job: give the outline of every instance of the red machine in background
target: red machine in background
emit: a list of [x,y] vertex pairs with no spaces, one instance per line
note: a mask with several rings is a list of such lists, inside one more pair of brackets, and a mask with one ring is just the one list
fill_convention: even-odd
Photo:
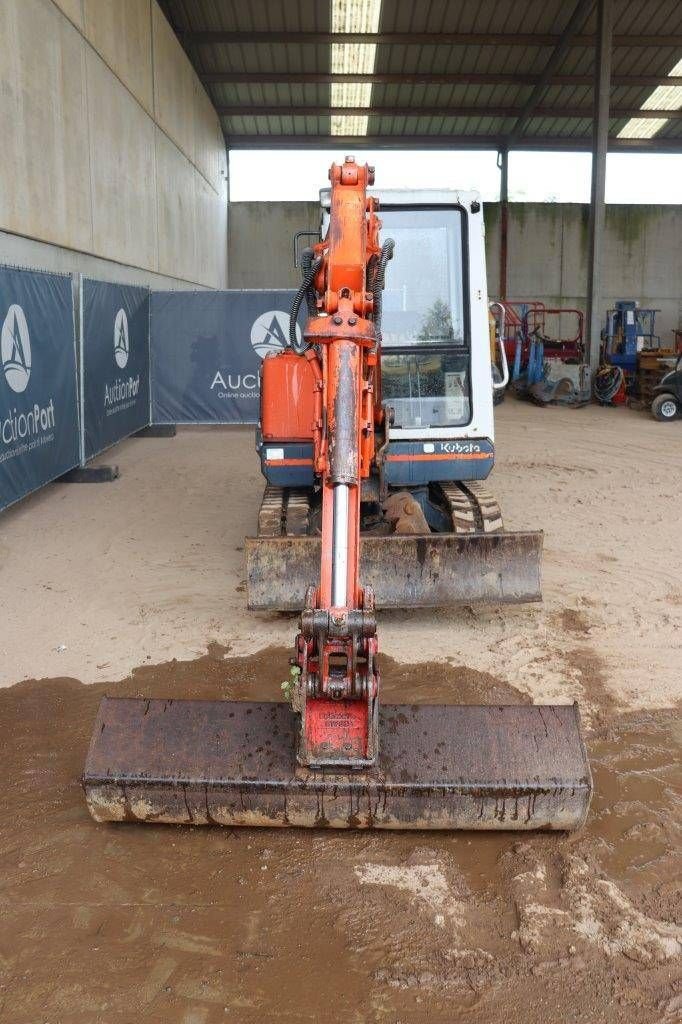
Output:
[[[565,361],[582,362],[584,351],[584,312],[570,307],[550,308],[538,300],[514,300],[499,301],[505,310],[504,329],[504,344],[509,366],[515,366],[517,373],[526,367],[532,341],[543,342],[544,358],[559,358]],[[550,331],[550,325],[555,325],[558,331]],[[519,362],[514,363],[520,347]],[[558,337],[552,336],[558,332]]]

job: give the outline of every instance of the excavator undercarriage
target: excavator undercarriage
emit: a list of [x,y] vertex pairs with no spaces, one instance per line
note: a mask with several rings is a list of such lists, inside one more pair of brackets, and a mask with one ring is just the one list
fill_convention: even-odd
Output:
[[[415,501],[414,491],[390,492],[385,502],[363,503],[360,539],[360,576],[374,591],[377,609],[432,607],[447,607],[455,604],[532,602],[541,600],[540,570],[543,535],[540,531],[505,532],[499,504],[480,481],[432,483],[427,496]],[[311,491],[267,485],[258,517],[258,536],[246,539],[247,599],[250,610],[273,611],[295,611],[302,607],[309,582],[314,577],[320,562],[319,497]],[[442,532],[432,531],[422,509],[426,499],[430,505],[429,518],[437,520]]]

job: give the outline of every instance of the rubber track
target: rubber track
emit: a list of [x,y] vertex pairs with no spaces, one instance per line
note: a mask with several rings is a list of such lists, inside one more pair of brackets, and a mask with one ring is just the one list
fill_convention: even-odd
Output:
[[309,493],[304,489],[290,489],[269,485],[265,489],[258,517],[258,537],[293,536],[307,535],[308,529],[310,504]]
[[286,502],[285,531],[287,536],[305,536],[308,532],[310,504],[309,492],[304,489],[289,489]]
[[477,518],[484,533],[499,533],[504,531],[502,515],[498,502],[492,494],[481,481],[470,481],[460,484],[462,488],[471,495],[477,510]]
[[465,483],[440,483],[440,487],[452,517],[454,533],[463,535],[475,533],[496,533],[503,532],[504,528],[500,507],[493,495],[478,481],[470,481]]
[[268,537],[281,536],[283,531],[284,515],[284,488],[268,485],[265,489],[258,515],[258,536]]
[[[494,497],[480,481],[470,481],[465,483],[440,483],[440,487],[452,518],[453,532],[459,536],[477,533],[499,533],[505,530],[499,505]],[[258,536],[266,537],[283,536],[307,536],[309,526],[310,494],[306,489],[289,489],[267,485],[265,490],[258,518]]]
[[472,534],[480,531],[476,505],[471,494],[463,490],[455,482],[444,482],[439,485],[448,507],[452,520],[454,533],[460,535]]

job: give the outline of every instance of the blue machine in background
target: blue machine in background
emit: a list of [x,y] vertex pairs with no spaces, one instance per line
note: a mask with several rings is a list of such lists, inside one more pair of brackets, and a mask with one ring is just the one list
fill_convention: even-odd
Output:
[[624,372],[635,373],[637,369],[637,353],[646,350],[654,350],[660,348],[660,337],[655,334],[655,315],[660,310],[639,308],[639,303],[631,300],[617,300],[614,309],[607,310],[606,325],[603,335],[604,345],[604,358],[606,362],[622,368]]

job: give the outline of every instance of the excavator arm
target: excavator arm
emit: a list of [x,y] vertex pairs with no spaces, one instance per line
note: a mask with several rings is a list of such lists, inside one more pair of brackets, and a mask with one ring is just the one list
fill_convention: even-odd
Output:
[[376,761],[378,688],[376,621],[372,589],[360,587],[359,570],[361,482],[368,477],[374,456],[375,422],[383,416],[377,393],[378,345],[372,290],[368,290],[371,264],[377,265],[381,253],[374,199],[367,196],[366,187],[373,182],[373,170],[347,158],[343,165],[331,165],[331,212],[328,236],[315,247],[315,314],[309,318],[304,334],[306,353],[315,377],[314,465],[320,480],[322,497],[321,561],[318,586],[309,587],[296,645],[296,659],[300,672],[294,704],[302,717],[297,759],[304,767],[368,767]]

